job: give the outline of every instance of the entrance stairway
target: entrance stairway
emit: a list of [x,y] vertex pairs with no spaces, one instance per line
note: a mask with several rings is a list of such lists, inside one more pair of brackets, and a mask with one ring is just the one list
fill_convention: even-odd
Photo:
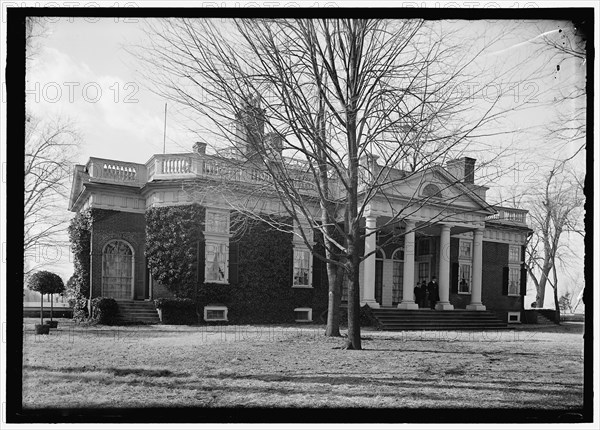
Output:
[[507,324],[498,318],[495,313],[488,311],[478,311],[456,310],[441,311],[425,309],[413,310],[402,310],[395,308],[381,308],[379,309],[372,309],[373,316],[377,319],[381,330],[396,331],[406,331],[411,330],[415,331],[426,330],[490,330],[507,329]]
[[133,323],[154,324],[161,323],[154,302],[150,301],[128,300],[120,300],[116,300],[118,305],[118,314],[116,320],[117,323]]

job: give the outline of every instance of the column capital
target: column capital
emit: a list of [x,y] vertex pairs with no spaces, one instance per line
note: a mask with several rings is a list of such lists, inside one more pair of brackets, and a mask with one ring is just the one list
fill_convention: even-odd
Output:
[[410,219],[406,219],[406,218],[402,221],[405,223],[406,229],[414,229],[416,225],[416,220]]

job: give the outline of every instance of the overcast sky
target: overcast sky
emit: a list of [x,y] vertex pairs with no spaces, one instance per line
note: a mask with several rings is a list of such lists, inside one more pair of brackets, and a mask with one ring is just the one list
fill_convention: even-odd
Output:
[[[60,18],[48,23],[48,35],[41,40],[39,53],[27,71],[28,107],[30,113],[42,117],[60,117],[70,119],[82,135],[83,141],[77,162],[84,165],[90,156],[144,163],[154,154],[162,153],[165,100],[149,91],[137,70],[139,65],[124,48],[146,42],[141,22],[106,19]],[[506,94],[502,102],[510,104],[527,96],[534,101],[529,109],[508,116],[500,127],[517,130],[542,123],[552,116],[552,99],[560,96],[571,84],[582,81],[585,69],[583,65],[574,61],[563,62],[560,71],[541,52],[538,42],[541,34],[558,36],[558,31],[569,26],[568,22],[537,21],[511,24],[511,31],[481,59],[496,68],[522,64],[515,78],[526,76],[545,63],[544,76],[534,80],[500,82],[498,87],[486,88],[475,87],[476,103],[486,103],[499,90]],[[564,153],[571,152],[572,148],[549,148],[540,130],[504,137],[497,143],[528,152],[514,152],[513,163],[558,158]],[[185,131],[176,114],[178,107],[168,104],[166,153],[190,152],[196,135]],[[470,24],[472,31],[491,35],[503,31],[505,23],[475,21]],[[60,270],[66,280],[72,272],[70,260],[63,258]],[[523,174],[533,176],[539,173],[531,169]],[[490,196],[498,196],[498,189],[491,189]]]

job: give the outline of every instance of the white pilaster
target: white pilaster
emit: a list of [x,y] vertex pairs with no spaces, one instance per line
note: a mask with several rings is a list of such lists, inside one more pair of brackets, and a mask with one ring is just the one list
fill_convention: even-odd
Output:
[[375,283],[376,261],[376,217],[372,215],[368,215],[365,217],[366,221],[366,232],[364,254],[369,256],[364,261],[364,292],[362,304],[367,304],[372,308],[379,308],[379,303],[376,302],[375,297]]
[[439,301],[436,305],[436,310],[450,310],[454,309],[453,305],[449,303],[450,269],[450,226],[446,224],[442,224],[440,243],[439,283]]
[[405,233],[404,258],[403,289],[403,295],[402,302],[398,304],[397,308],[410,310],[414,309],[418,309],[418,304],[414,302],[414,284],[415,244],[415,231],[416,222],[411,220],[406,220],[405,223],[406,228]]
[[474,232],[473,257],[472,266],[472,278],[471,299],[471,303],[466,308],[467,310],[482,311],[487,309],[481,302],[482,288],[482,258],[483,236],[483,229],[476,229]]

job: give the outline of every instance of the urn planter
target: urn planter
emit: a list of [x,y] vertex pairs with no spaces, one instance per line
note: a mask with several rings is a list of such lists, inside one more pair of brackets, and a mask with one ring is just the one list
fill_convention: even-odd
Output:
[[50,326],[46,324],[35,324],[35,330],[36,334],[41,334],[39,335],[45,334],[45,335],[49,334],[50,328]]

